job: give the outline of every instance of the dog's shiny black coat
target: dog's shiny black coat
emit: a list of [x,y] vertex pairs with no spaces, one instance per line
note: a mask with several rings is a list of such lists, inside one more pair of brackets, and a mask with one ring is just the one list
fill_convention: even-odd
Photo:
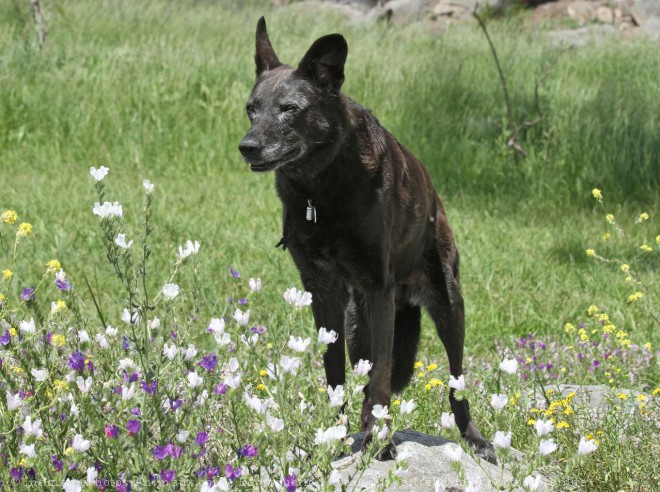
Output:
[[[459,279],[459,256],[443,207],[424,166],[382,126],[370,112],[341,93],[347,49],[346,40],[337,33],[316,40],[296,68],[282,64],[274,52],[267,33],[263,17],[257,24],[256,53],[257,78],[246,108],[252,125],[238,148],[254,172],[275,171],[277,192],[283,203],[283,237],[278,245],[290,251],[306,290],[313,294],[312,309],[317,326],[334,330],[340,335],[323,357],[328,384],[333,387],[345,383],[345,345],[352,365],[363,359],[373,362],[362,408],[362,430],[366,431],[364,445],[371,441],[375,418],[371,413],[374,405],[390,405],[391,393],[401,391],[412,377],[420,332],[421,308],[428,310],[448,354],[451,375],[457,377],[463,373],[464,311]],[[471,422],[468,401],[457,401],[451,389],[450,401],[460,433],[487,459],[495,463],[494,449]],[[392,444],[380,451],[379,459],[394,458],[396,450]],[[316,221],[308,219],[307,210],[311,205],[316,211]]]

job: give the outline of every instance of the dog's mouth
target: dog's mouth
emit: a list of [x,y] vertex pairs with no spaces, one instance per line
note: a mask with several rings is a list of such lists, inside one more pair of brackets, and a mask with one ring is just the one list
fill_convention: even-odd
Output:
[[254,172],[266,172],[274,170],[289,162],[294,159],[298,156],[300,152],[300,148],[295,148],[283,155],[282,157],[272,161],[258,162],[254,162],[250,163],[250,170]]

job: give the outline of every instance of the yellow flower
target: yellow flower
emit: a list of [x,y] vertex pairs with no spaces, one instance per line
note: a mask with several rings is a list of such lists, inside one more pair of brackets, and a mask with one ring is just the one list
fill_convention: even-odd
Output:
[[49,399],[51,399],[53,395],[51,390],[50,389],[46,389],[45,394],[45,396]]
[[427,371],[432,371],[438,368],[438,365],[434,363],[427,365]]
[[655,239],[656,243],[659,244],[660,244],[660,235],[657,235]]
[[11,270],[7,269],[6,269],[2,271],[3,279],[7,280],[11,280],[13,276],[13,272]]
[[65,455],[68,456],[74,453],[74,449],[71,447],[67,447],[64,452]]
[[611,214],[607,214],[606,217],[605,217],[608,222],[612,224],[613,223],[615,222],[615,219],[613,215]]
[[51,304],[51,314],[55,314],[59,312],[67,310],[67,305],[65,301],[61,300],[58,300],[52,303]]
[[571,323],[566,323],[564,327],[565,332],[568,333],[573,333],[575,330],[575,326]]
[[604,326],[603,327],[603,333],[610,334],[616,331],[616,327],[614,324],[610,323],[609,323]]
[[649,219],[649,214],[645,212],[643,213],[641,213],[638,219],[639,222],[641,222],[645,221]]
[[621,400],[627,400],[629,397],[629,395],[625,393],[621,392],[618,394],[618,398]]
[[590,248],[585,251],[585,252],[588,257],[593,257],[595,254],[595,250],[591,248]]
[[608,233],[604,233],[601,239],[604,241],[609,241],[611,239],[611,235]]
[[432,387],[431,384],[427,383],[428,384],[425,384],[424,388],[428,391],[430,391]]
[[61,265],[59,261],[55,259],[53,259],[46,263],[47,269],[47,273],[53,273],[57,272],[61,269]]
[[538,413],[542,412],[542,410],[537,408],[531,408],[530,411],[530,413]]
[[319,393],[324,393],[326,391],[325,388],[321,387],[319,387],[318,390]]
[[0,222],[4,222],[8,224],[14,224],[17,219],[18,215],[15,211],[6,209],[0,214]]
[[55,380],[53,383],[53,388],[56,392],[60,393],[58,392],[64,391],[68,389],[69,384],[67,381],[63,380]]
[[597,316],[598,320],[604,323],[610,322],[609,321],[609,317],[606,313],[602,313]]
[[259,375],[262,377],[266,377],[268,374],[266,370],[264,369],[263,369],[259,371]]
[[531,418],[527,420],[527,425],[531,426],[535,424],[536,422],[536,420]]
[[598,312],[598,307],[594,305],[589,306],[589,307],[587,311],[589,316],[593,316],[594,314]]
[[267,388],[264,384],[260,384],[256,386],[256,389],[260,391],[266,391],[267,389]]
[[660,395],[660,387],[656,387],[653,391],[652,395],[655,396],[656,396]]
[[18,228],[16,235],[18,237],[25,237],[32,234],[32,225],[28,223],[21,223]]
[[19,373],[23,372],[23,369],[17,366],[10,366],[10,369],[14,372]]
[[22,458],[19,462],[19,466],[22,467],[26,467],[27,465],[27,460],[26,462],[25,458]]
[[572,407],[571,406],[567,406],[562,412],[563,415],[567,415],[574,414],[574,411]]
[[600,201],[602,198],[602,193],[600,189],[596,188],[595,187],[592,191],[592,193],[593,197]]
[[651,252],[654,250],[651,247],[646,244],[642,244],[640,247],[641,250],[645,252]]
[[552,389],[547,389],[549,390],[546,390],[545,394],[547,395],[545,396],[550,396],[556,392]]
[[440,380],[436,378],[432,378],[429,380],[429,384],[433,387],[442,386],[444,383]]
[[558,429],[566,429],[570,428],[570,427],[569,423],[565,421],[562,421],[558,423],[556,427]]
[[629,272],[630,268],[631,267],[627,264],[622,264],[620,268],[622,272],[627,273]]
[[633,277],[631,276],[627,276],[625,280],[626,283],[632,283],[633,281]]
[[647,399],[646,395],[642,394],[641,394],[636,397],[636,401],[641,402],[645,402]]
[[60,348],[64,346],[65,342],[65,337],[61,334],[54,334],[51,339],[52,343],[55,347]]
[[643,347],[645,347],[643,348],[649,351],[651,351],[652,347],[652,344],[650,342],[646,342],[648,343],[645,343]]
[[17,332],[15,328],[10,328],[9,331],[11,337],[15,337],[17,336]]
[[400,400],[396,399],[392,402],[392,405],[400,405]]
[[583,342],[587,342],[589,341],[589,337],[585,330],[581,328],[578,332],[579,334],[580,340]]
[[637,301],[643,297],[643,293],[638,291],[628,297],[628,301],[631,303],[633,303]]
[[0,303],[2,303],[4,301],[5,297],[4,295],[0,293]]
[[418,377],[420,378],[423,378],[425,374],[423,371],[421,371],[418,373]]
[[268,342],[266,346],[267,346],[267,349],[272,349],[273,347],[273,346],[272,342]]
[[416,363],[415,361],[414,368],[417,369],[424,366],[424,363],[421,361],[417,361]]

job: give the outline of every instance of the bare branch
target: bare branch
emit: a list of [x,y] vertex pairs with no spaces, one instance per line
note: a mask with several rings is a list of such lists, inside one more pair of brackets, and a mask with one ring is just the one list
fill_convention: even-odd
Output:
[[48,22],[43,10],[40,0],[30,0],[30,3],[34,20],[37,39],[39,49],[42,49],[47,37],[48,33]]

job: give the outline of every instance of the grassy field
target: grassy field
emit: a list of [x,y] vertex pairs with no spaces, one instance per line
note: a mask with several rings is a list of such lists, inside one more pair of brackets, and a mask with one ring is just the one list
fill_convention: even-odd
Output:
[[[272,176],[253,176],[242,162],[236,146],[248,126],[243,107],[253,81],[253,30],[258,15],[267,14],[273,42],[281,58],[295,64],[311,41],[326,32],[342,31],[349,41],[346,93],[369,107],[392,132],[427,164],[446,206],[463,258],[463,284],[467,304],[469,353],[483,353],[492,347],[494,336],[555,332],[593,303],[604,306],[643,341],[656,338],[657,329],[643,309],[626,305],[631,290],[617,269],[585,258],[584,249],[623,251],[599,240],[609,227],[591,195],[591,188],[602,188],[609,208],[624,225],[644,211],[652,213],[649,223],[633,228],[634,243],[653,242],[658,230],[660,155],[660,88],[657,46],[641,42],[617,42],[563,53],[540,88],[540,103],[545,119],[519,139],[528,156],[517,161],[506,147],[505,110],[495,68],[482,34],[475,26],[457,26],[440,37],[412,29],[349,25],[338,18],[264,9],[227,7],[213,2],[76,2],[51,12],[50,34],[42,51],[36,50],[31,20],[24,5],[5,1],[0,8],[0,153],[3,207],[19,210],[22,219],[35,225],[35,236],[27,245],[26,268],[14,286],[27,285],[51,256],[60,259],[75,280],[97,268],[98,292],[111,298],[115,285],[103,260],[90,206],[95,200],[87,168],[103,164],[111,167],[108,198],[124,203],[128,225],[138,227],[142,178],[149,178],[157,187],[154,259],[159,268],[172,262],[177,245],[190,238],[203,242],[204,292],[209,313],[224,309],[230,264],[248,276],[260,277],[278,292],[300,282],[288,255],[273,249],[280,236],[280,204],[273,191]],[[490,27],[508,78],[516,120],[532,119],[534,82],[558,55],[540,37],[521,28],[519,18]],[[657,276],[658,262],[657,255],[644,265],[647,277]]]
[[[265,13],[273,43],[281,59],[295,64],[316,36],[341,31],[350,44],[344,92],[373,110],[385,126],[426,163],[447,210],[462,256],[462,281],[467,313],[467,389],[475,419],[488,440],[507,430],[525,462],[497,449],[519,487],[537,471],[556,479],[556,490],[649,491],[657,481],[659,382],[657,361],[660,179],[660,62],[658,46],[641,40],[611,42],[560,53],[517,17],[489,24],[508,81],[514,118],[518,123],[535,118],[534,83],[546,72],[538,94],[543,121],[518,136],[527,157],[515,157],[507,146],[506,111],[495,66],[482,32],[474,25],[456,25],[439,36],[420,29],[351,24],[333,15],[265,7],[270,2],[152,1],[43,2],[51,20],[45,47],[37,49],[28,2],[0,1],[0,208],[18,211],[16,225],[0,223],[0,428],[5,464],[0,480],[82,480],[96,472],[100,478],[132,482],[139,491],[177,480],[177,490],[207,490],[201,476],[240,490],[270,489],[297,481],[299,487],[333,491],[331,460],[349,445],[337,439],[319,443],[338,411],[330,406],[318,352],[325,350],[321,341],[299,351],[288,336],[313,336],[311,310],[287,306],[281,296],[288,287],[302,287],[289,255],[273,248],[281,236],[281,207],[270,176],[251,174],[236,149],[249,124],[243,109],[254,79],[253,38],[257,18]],[[151,255],[137,324],[121,321],[128,294],[106,258],[104,234],[91,210],[97,198],[89,167],[109,166],[104,183],[107,200],[121,202],[134,259],[140,260],[145,177],[154,184]],[[448,406],[446,357],[427,318],[413,383],[392,404],[392,429],[411,428],[461,441],[457,429],[438,425]],[[609,386],[606,412],[596,415],[589,406],[572,402],[577,393],[562,394],[557,382]],[[354,423],[359,419],[363,378],[353,373],[346,382],[346,417]],[[179,245],[190,239],[201,241],[201,251],[170,280]],[[151,308],[152,296],[169,280],[181,286],[181,292]],[[549,456],[541,451],[544,421],[553,418],[552,437],[560,447]],[[45,263],[57,258],[75,289],[55,283]],[[11,253],[18,225],[32,223],[32,236],[20,239],[16,266]],[[20,301],[21,290],[44,279],[35,303]],[[239,297],[247,297],[251,323],[235,316]],[[511,376],[497,365],[512,354],[521,363]],[[45,425],[43,438],[25,418],[28,410]],[[249,277],[262,278],[263,292],[249,293]],[[223,328],[208,334],[210,319],[225,316]],[[321,447],[324,452],[284,459],[291,453]],[[398,412],[404,401],[418,405],[411,415]],[[134,373],[117,371],[132,356]],[[123,228],[121,221],[105,220],[102,227]],[[602,190],[602,206],[591,193],[594,187]],[[586,457],[585,442],[599,449]],[[107,323],[119,328],[119,334],[103,330]],[[91,450],[73,440],[90,439]],[[230,273],[230,267],[242,273],[239,282]],[[95,301],[106,320],[99,324]],[[628,274],[645,284],[626,283]],[[251,324],[268,327],[256,335]]]

